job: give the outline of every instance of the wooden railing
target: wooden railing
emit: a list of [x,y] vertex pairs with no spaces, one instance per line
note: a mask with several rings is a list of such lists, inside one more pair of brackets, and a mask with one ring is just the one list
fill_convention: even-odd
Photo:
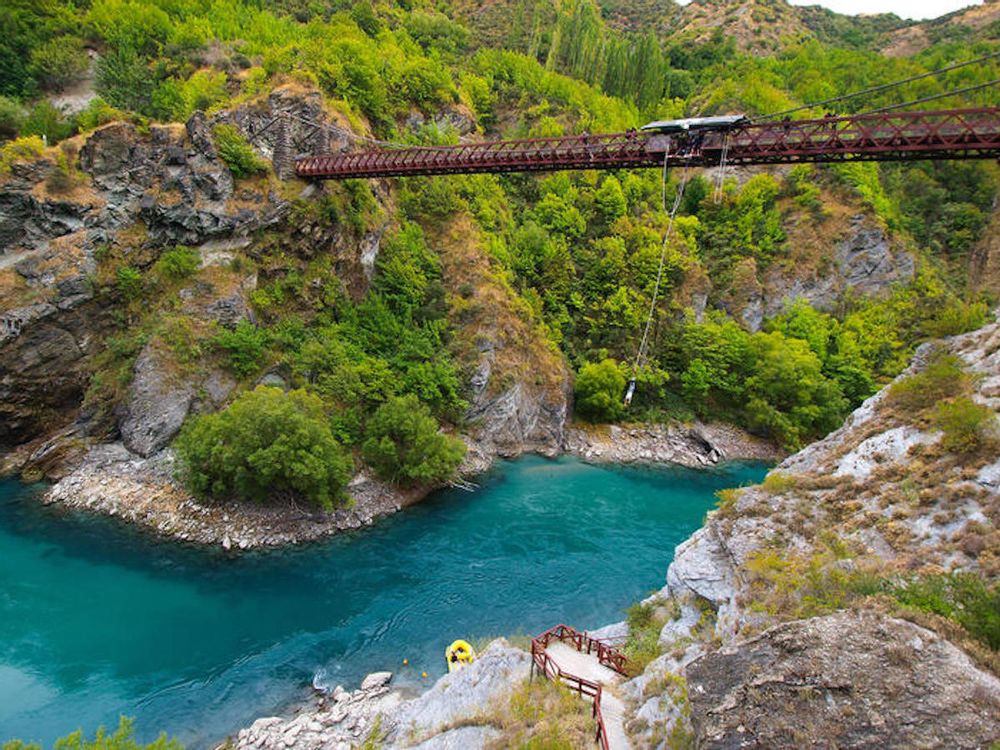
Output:
[[609,750],[608,738],[601,708],[602,686],[598,683],[563,671],[546,651],[551,642],[557,640],[571,645],[578,651],[589,654],[596,653],[599,663],[621,674],[625,675],[626,657],[618,649],[605,640],[597,639],[563,624],[559,624],[533,639],[531,643],[532,669],[537,669],[545,678],[565,684],[572,690],[592,699],[592,712],[597,726],[595,740],[603,750]]

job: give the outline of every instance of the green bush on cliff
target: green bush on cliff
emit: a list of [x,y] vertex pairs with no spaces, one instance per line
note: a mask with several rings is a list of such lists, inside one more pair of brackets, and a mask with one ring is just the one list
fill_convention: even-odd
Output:
[[159,277],[173,282],[182,281],[195,273],[201,265],[201,257],[198,250],[183,245],[163,252],[152,268]]
[[889,593],[904,605],[954,620],[964,627],[971,636],[995,650],[1000,650],[1000,583],[990,583],[974,573],[955,573],[941,575],[917,576],[889,587]]
[[259,157],[253,148],[233,126],[221,124],[213,127],[213,134],[220,158],[226,163],[235,178],[245,178],[267,171],[267,164]]
[[397,483],[426,483],[442,481],[454,475],[466,452],[463,441],[439,432],[437,423],[426,406],[413,394],[391,398],[378,409],[367,425],[368,438],[363,445],[364,460],[383,478]]
[[[177,740],[168,738],[166,734],[161,734],[157,740],[147,744],[139,743],[134,736],[134,722],[123,715],[115,732],[109,733],[102,727],[98,729],[93,739],[89,739],[79,730],[56,740],[54,744],[55,750],[183,750],[182,746]],[[42,745],[35,743],[28,743],[18,740],[11,740],[3,744],[3,750],[42,750]]]
[[968,454],[975,453],[995,441],[997,429],[997,420],[994,411],[987,406],[976,403],[967,397],[960,397],[953,400],[937,404],[934,415],[934,424],[944,433],[941,442],[942,446],[951,452]]
[[215,347],[227,353],[226,365],[237,377],[244,378],[255,372],[259,371],[263,365],[263,358],[269,343],[268,333],[245,320],[240,320],[234,330],[223,330],[213,338],[212,343]]
[[286,393],[277,388],[259,387],[253,391],[244,393],[222,412],[197,417],[186,425],[175,444],[181,465],[180,473],[190,490],[198,496],[224,499],[234,497],[260,502],[283,497],[304,500],[328,510],[343,497],[343,489],[351,476],[352,462],[332,434],[321,399],[300,389]]
[[575,389],[577,410],[580,415],[594,422],[610,422],[620,417],[624,413],[623,400],[625,394],[626,380],[618,363],[611,359],[606,359],[598,363],[590,363],[583,365],[577,377]]

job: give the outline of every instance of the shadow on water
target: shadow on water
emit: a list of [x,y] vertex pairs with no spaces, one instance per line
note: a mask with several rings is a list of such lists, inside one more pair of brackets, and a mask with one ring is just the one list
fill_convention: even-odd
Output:
[[443,647],[456,637],[537,632],[561,620],[588,629],[619,619],[627,605],[660,586],[674,547],[700,526],[717,489],[759,480],[767,470],[763,464],[734,464],[708,471],[590,466],[569,457],[553,460],[531,457],[503,464],[480,479],[477,492],[446,490],[374,527],[299,548],[238,556],[162,542],[108,519],[39,507],[23,484],[0,482],[0,740],[15,736],[47,742],[74,729],[114,723],[120,713],[137,717],[141,737],[151,738],[164,729],[194,748],[206,747],[242,725],[302,698],[318,672],[327,684],[353,685],[368,671],[396,668],[398,683],[420,686],[424,669],[434,678],[444,671]]

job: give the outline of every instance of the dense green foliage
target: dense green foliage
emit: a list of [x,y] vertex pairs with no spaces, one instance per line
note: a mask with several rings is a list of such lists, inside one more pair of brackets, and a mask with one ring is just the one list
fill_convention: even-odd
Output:
[[431,416],[429,409],[412,395],[392,398],[379,407],[369,422],[367,429],[368,438],[363,445],[363,454],[366,461],[380,476],[391,481],[405,483],[421,483],[438,482],[451,478],[465,454],[466,449],[461,440],[439,433],[436,420]]
[[617,363],[610,358],[601,362],[585,364],[581,369],[576,380],[576,410],[582,416],[593,421],[609,422],[621,417],[624,412],[622,397],[625,390],[626,380]]
[[177,282],[187,278],[196,272],[201,264],[201,256],[197,250],[182,245],[162,253],[154,265],[152,270],[160,277],[171,282]]
[[[98,729],[93,739],[88,738],[79,730],[69,735],[60,738],[53,744],[53,750],[184,750],[176,740],[168,739],[164,733],[156,740],[147,744],[137,742],[134,737],[134,724],[129,718],[122,716],[114,733],[109,733],[103,728]],[[41,745],[12,740],[3,744],[3,750],[42,750]]]
[[176,443],[183,475],[189,487],[200,496],[227,499],[234,496],[259,501],[279,495],[291,495],[329,510],[343,495],[343,489],[350,477],[351,461],[331,433],[322,401],[317,397],[300,390],[287,393],[277,388],[260,387],[242,395],[223,411],[198,417],[188,423]]
[[982,642],[994,650],[1000,650],[1000,584],[987,582],[979,576],[970,573],[916,577],[889,585],[889,593],[900,602],[916,609],[935,614],[954,620],[964,627],[972,637]]
[[[579,415],[594,421],[694,416],[731,419],[792,447],[832,429],[855,405],[901,371],[917,342],[981,325],[988,307],[982,300],[962,300],[971,250],[983,232],[997,192],[997,171],[991,164],[938,162],[934,164],[799,166],[780,177],[765,173],[715,186],[696,170],[689,174],[673,236],[663,245],[664,213],[682,184],[680,169],[661,186],[657,171],[417,178],[393,186],[398,216],[383,216],[367,182],[345,183],[296,208],[293,218],[357,236],[399,218],[382,244],[372,288],[362,301],[349,296],[329,265],[291,263],[276,251],[262,262],[265,272],[251,298],[261,324],[214,333],[211,347],[182,347],[216,354],[243,381],[279,365],[296,384],[321,398],[336,439],[358,450],[369,438],[367,423],[386,400],[412,393],[441,421],[455,423],[464,411],[463,376],[452,357],[449,293],[431,237],[456,214],[470,214],[490,254],[497,280],[514,292],[525,314],[576,371]],[[964,43],[944,33],[920,54],[890,58],[873,51],[900,22],[891,18],[851,19],[818,9],[793,11],[807,32],[776,45],[770,55],[749,54],[723,32],[698,37],[670,35],[660,20],[640,23],[641,32],[612,31],[605,19],[615,4],[576,0],[555,6],[517,1],[468,15],[464,4],[311,2],[304,0],[97,0],[79,4],[14,1],[0,11],[9,34],[0,42],[0,138],[23,137],[2,147],[0,168],[41,151],[31,133],[53,141],[117,118],[175,120],[245,102],[289,81],[313,87],[357,129],[386,139],[453,144],[459,136],[448,124],[473,117],[472,128],[492,135],[533,136],[632,128],[650,118],[730,112],[769,112],[920,73],[996,49],[995,32],[980,29]],[[843,210],[866,210],[918,258],[916,277],[880,298],[843,297],[828,313],[797,304],[755,332],[744,316],[771,275],[796,273],[795,226],[830,218],[832,201]],[[1000,64],[994,60],[837,104],[846,112],[888,105],[997,77]],[[38,95],[74,82],[85,69],[89,50],[97,51],[96,84],[102,98],[68,120]],[[213,132],[220,154],[237,178],[267,171],[256,152],[232,126],[217,125]],[[664,263],[648,356],[638,373],[630,368],[651,302],[662,250]],[[154,270],[157,278],[173,285],[196,271],[192,257],[179,250],[165,254]],[[131,265],[121,265],[116,282],[122,299],[133,302],[151,287]],[[939,106],[997,103],[996,89],[936,102]],[[632,377],[639,385],[630,411],[623,410],[623,388]],[[832,263],[828,246],[816,272],[824,276]]]

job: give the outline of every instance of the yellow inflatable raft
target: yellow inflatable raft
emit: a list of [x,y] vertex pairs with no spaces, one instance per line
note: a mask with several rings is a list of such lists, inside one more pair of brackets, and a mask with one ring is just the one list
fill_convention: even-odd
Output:
[[445,654],[449,672],[457,671],[475,659],[476,655],[474,649],[467,641],[459,639],[450,644],[446,649]]

